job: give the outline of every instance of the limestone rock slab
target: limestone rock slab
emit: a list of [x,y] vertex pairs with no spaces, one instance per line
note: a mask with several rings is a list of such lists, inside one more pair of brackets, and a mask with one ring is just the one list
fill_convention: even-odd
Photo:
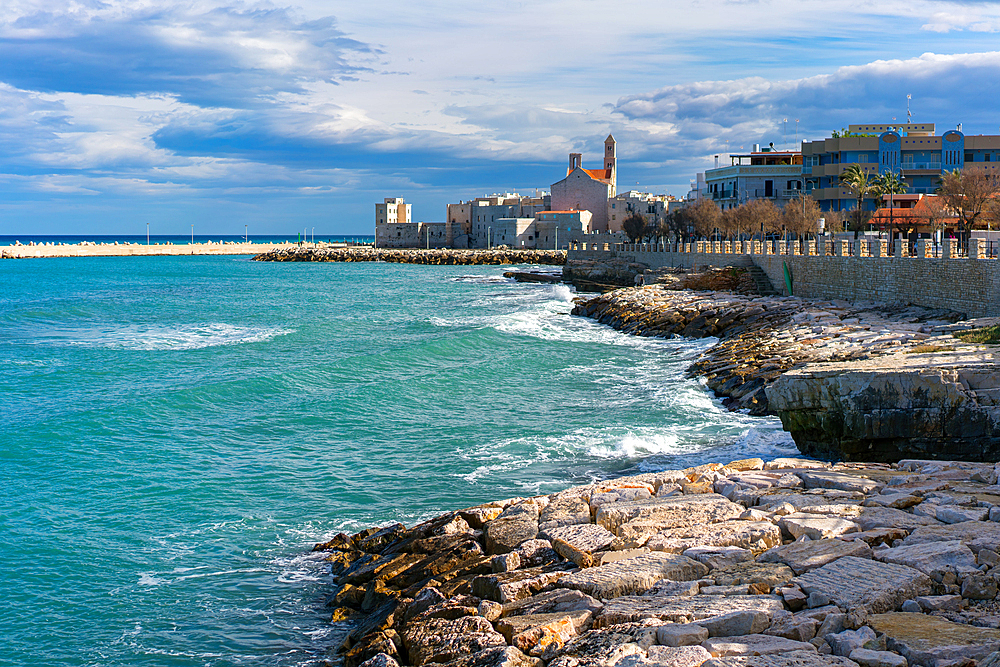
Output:
[[804,535],[814,540],[836,537],[843,534],[858,531],[858,525],[854,522],[838,518],[818,518],[805,514],[796,513],[782,518],[779,522],[780,527],[789,533],[796,539]]
[[542,532],[546,538],[552,541],[559,539],[581,551],[591,553],[609,548],[616,540],[616,536],[602,526],[589,523],[582,523],[574,525],[563,525],[546,528]]
[[596,614],[603,607],[602,603],[581,591],[569,589],[557,589],[503,604],[502,613],[504,617],[586,610]]
[[491,648],[469,655],[463,656],[442,665],[442,667],[541,667],[541,660],[529,657],[516,648],[508,646]]
[[816,540],[797,542],[775,547],[765,552],[758,557],[758,562],[783,563],[789,566],[796,575],[815,569],[840,558],[848,556],[870,559],[872,555],[872,550],[866,543],[859,541],[849,541],[837,539],[821,539]]
[[718,616],[700,620],[699,624],[708,629],[710,637],[728,637],[757,634],[767,630],[770,625],[770,616],[765,611],[734,611]]
[[964,658],[979,659],[1000,649],[1000,630],[954,623],[939,617],[924,614],[901,612],[869,616],[869,624],[875,631],[886,634],[888,648],[903,655],[910,663],[930,667],[939,661],[947,661]]
[[751,551],[743,548],[727,546],[719,547],[710,547],[700,546],[685,550],[682,554],[703,563],[713,570],[730,567],[739,563],[753,560],[753,555]]
[[709,632],[707,628],[695,623],[671,623],[659,627],[657,631],[657,642],[661,645],[671,647],[699,645],[704,641],[709,638]]
[[917,528],[902,541],[906,545],[918,544],[931,542],[959,540],[976,553],[985,548],[997,552],[1000,547],[1000,523],[992,522],[968,521],[953,524],[926,526]]
[[940,521],[947,524],[954,524],[969,521],[983,521],[987,520],[989,513],[989,508],[981,507],[962,507],[948,504],[950,505],[940,505],[936,508],[935,517]]
[[484,618],[476,616],[468,616],[457,619],[435,619],[411,623],[402,634],[403,643],[412,665],[419,665],[434,662],[446,662],[493,647],[506,647],[507,644],[503,636],[494,630],[492,624]]
[[484,534],[487,552],[492,555],[506,553],[514,550],[523,542],[537,537],[539,528],[539,513],[538,506],[531,502],[523,502],[507,509],[495,519],[486,524]]
[[626,596],[607,601],[604,608],[594,620],[594,626],[600,628],[627,622],[636,622],[648,619],[655,619],[677,623],[688,623],[718,616],[737,611],[757,611],[762,612],[770,617],[785,609],[779,597],[766,595],[728,596],[683,596],[647,595],[645,596]]
[[879,485],[871,479],[832,471],[798,471],[797,474],[802,480],[807,489],[819,488],[861,492],[867,494],[874,490]]
[[917,515],[902,510],[885,507],[868,507],[863,509],[861,515],[853,520],[862,531],[871,531],[879,528],[900,529],[911,532],[923,526],[938,526],[942,525],[935,518]]
[[[590,524],[591,518],[590,506],[582,496],[565,495],[553,499],[541,512],[539,518],[539,530],[543,532],[551,528],[581,524]],[[556,539],[551,537],[547,539]]]
[[717,494],[706,493],[688,496],[675,496],[628,502],[620,502],[603,505],[596,511],[595,522],[618,536],[621,526],[633,521],[644,520],[660,528],[649,533],[652,534],[672,528],[719,522],[738,518],[745,508]]
[[936,572],[944,572],[950,570],[960,573],[978,572],[976,557],[968,547],[959,540],[935,542],[897,546],[893,548],[878,550],[875,554],[876,559],[884,562],[901,564],[918,570],[928,575],[932,575]]
[[532,596],[546,586],[562,577],[567,575],[566,567],[554,566],[550,566],[477,576],[472,582],[473,594],[478,597],[502,603],[506,603]]
[[774,654],[755,656],[732,656],[713,658],[705,662],[702,667],[857,667],[857,663],[843,657],[819,654],[814,650],[812,651],[794,651],[782,654]]
[[858,648],[851,652],[849,658],[857,663],[862,667],[907,667],[908,664],[906,658],[898,654],[888,651],[880,651],[862,648]]
[[572,639],[558,650],[556,658],[548,663],[548,667],[572,667],[576,665],[611,665],[623,656],[644,652],[656,643],[656,628],[636,623],[628,623],[605,628],[593,628]]
[[608,599],[648,590],[659,580],[664,578],[679,581],[688,581],[701,578],[709,572],[707,566],[685,556],[660,552],[654,552],[592,568],[588,568],[561,577],[558,582],[559,587],[576,589],[600,599]]
[[784,585],[793,578],[794,573],[788,566],[779,563],[745,562],[720,570],[715,571],[709,576],[715,580],[716,585],[723,586],[729,586],[745,584],[763,584],[772,588]]
[[647,651],[647,658],[642,664],[646,667],[699,667],[707,660],[711,658],[711,654],[701,646],[690,646],[672,647],[655,645],[650,647]]
[[526,615],[501,618],[496,624],[496,630],[500,632],[509,644],[525,652],[530,652],[543,641],[547,644],[554,640],[562,644],[590,627],[592,613],[586,610]]
[[702,646],[715,656],[754,655],[761,655],[782,654],[795,651],[810,652],[815,652],[816,648],[808,642],[799,642],[776,636],[757,634],[752,634],[739,637],[711,638],[702,643]]
[[721,522],[703,526],[694,526],[664,530],[650,538],[646,544],[651,550],[681,553],[693,547],[738,547],[759,552],[780,544],[781,540],[780,529],[771,522],[760,522],[736,520]]
[[882,613],[895,610],[905,600],[931,593],[931,581],[926,575],[910,567],[850,556],[846,556],[797,577],[793,580],[806,594],[818,593],[824,595],[843,610],[853,612],[857,610],[867,613]]

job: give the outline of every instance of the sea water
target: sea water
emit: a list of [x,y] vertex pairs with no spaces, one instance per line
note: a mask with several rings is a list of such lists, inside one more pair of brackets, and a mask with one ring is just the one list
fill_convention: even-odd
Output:
[[411,525],[435,514],[495,499],[544,493],[614,475],[752,456],[788,455],[795,450],[776,421],[727,412],[683,371],[712,341],[637,339],[569,314],[574,294],[564,285],[517,284],[502,277],[503,267],[418,266],[377,263],[256,263],[245,257],[198,256],[13,260],[0,261],[0,632],[0,665],[305,665],[320,661],[337,637],[324,604],[331,580],[320,556],[308,549],[338,532],[398,521]]

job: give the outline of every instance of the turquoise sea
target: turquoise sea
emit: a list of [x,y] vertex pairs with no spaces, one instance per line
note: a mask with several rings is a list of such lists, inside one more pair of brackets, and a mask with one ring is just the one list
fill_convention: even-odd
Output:
[[569,314],[573,295],[565,286],[516,284],[502,278],[503,267],[256,263],[247,258],[196,256],[0,261],[0,617],[0,665],[309,665],[322,659],[335,636],[324,604],[330,576],[309,547],[333,534],[397,520],[410,524],[444,511],[500,498],[546,492],[616,474],[758,455],[786,455],[795,450],[776,421],[726,412],[682,371],[711,342],[632,338]]

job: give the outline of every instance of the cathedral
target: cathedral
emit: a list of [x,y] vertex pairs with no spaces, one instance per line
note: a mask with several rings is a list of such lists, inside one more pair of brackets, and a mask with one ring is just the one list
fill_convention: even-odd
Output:
[[585,169],[582,165],[582,153],[570,153],[567,177],[551,185],[551,210],[556,211],[570,211],[587,210],[592,214],[591,225],[591,232],[609,232],[608,201],[616,196],[616,142],[610,133],[604,143],[604,166],[600,169]]

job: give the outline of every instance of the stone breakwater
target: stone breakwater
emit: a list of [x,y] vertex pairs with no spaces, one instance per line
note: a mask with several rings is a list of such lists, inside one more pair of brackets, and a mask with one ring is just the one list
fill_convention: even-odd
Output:
[[751,459],[602,481],[543,496],[508,499],[442,515],[411,528],[397,524],[337,537],[314,548],[327,553],[336,582],[332,621],[349,633],[334,661],[352,667],[440,666],[445,667],[804,667],[996,667],[1000,662],[1000,490],[994,465],[914,460],[894,464],[829,464],[803,459]]
[[294,247],[290,244],[279,244],[252,242],[208,241],[203,243],[185,244],[159,243],[154,244],[106,242],[102,243],[84,242],[75,244],[61,243],[50,243],[4,246],[0,247],[0,259],[54,258],[59,257],[104,257],[149,256],[210,255],[254,255]]
[[349,248],[288,248],[260,254],[254,257],[254,261],[300,262],[373,262],[378,261],[394,263],[443,265],[494,265],[529,264],[562,265],[566,260],[566,252],[554,250],[517,250],[500,248],[483,250],[438,249],[376,249],[368,247],[353,247]]
[[676,336],[697,338],[716,336],[721,340],[688,369],[691,376],[704,376],[709,387],[732,409],[748,409],[752,415],[770,414],[767,388],[785,372],[811,364],[853,360],[916,350],[933,338],[934,344],[954,349],[964,345],[945,332],[960,316],[949,311],[903,306],[858,305],[840,301],[807,301],[793,297],[765,297],[705,291],[673,290],[659,284],[642,288],[621,289],[577,302],[571,314],[591,318],[627,334],[670,338]]

